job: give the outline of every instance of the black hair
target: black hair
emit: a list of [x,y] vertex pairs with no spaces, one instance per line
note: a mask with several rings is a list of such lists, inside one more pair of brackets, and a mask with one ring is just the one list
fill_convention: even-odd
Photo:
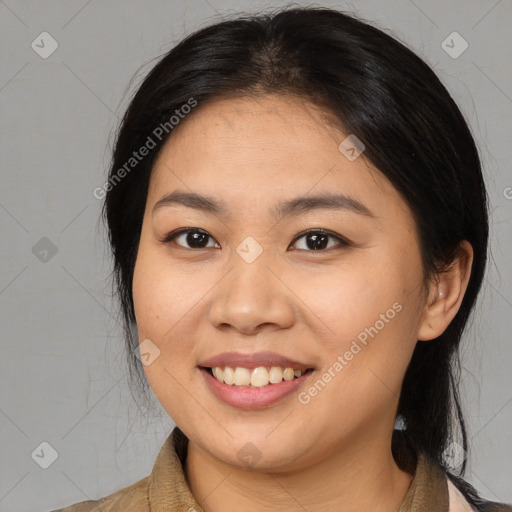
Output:
[[[464,450],[468,450],[466,430],[458,390],[460,366],[458,349],[462,334],[482,283],[487,258],[488,228],[487,198],[478,152],[466,121],[445,87],[427,64],[395,38],[351,15],[327,8],[287,8],[269,14],[247,15],[216,23],[193,33],[164,55],[148,74],[131,101],[118,130],[102,213],[114,259],[113,286],[120,300],[131,375],[147,390],[147,384],[140,361],[133,355],[139,343],[134,333],[135,318],[132,294],[132,281],[152,167],[158,152],[172,134],[169,119],[193,99],[199,106],[215,99],[272,94],[294,95],[320,107],[348,133],[356,135],[365,146],[364,156],[391,182],[411,209],[417,228],[426,282],[452,262],[463,239],[472,245],[474,256],[469,283],[459,311],[442,335],[431,341],[418,341],[404,378],[397,413],[405,422],[406,430],[394,430],[393,451],[399,465],[407,466],[407,451],[422,452],[443,466],[447,465],[443,453],[457,435]],[[133,151],[147,144],[149,136],[156,147],[119,180],[119,170],[131,159]],[[166,126],[165,136],[155,137],[155,128]],[[465,459],[459,474],[465,474]]]

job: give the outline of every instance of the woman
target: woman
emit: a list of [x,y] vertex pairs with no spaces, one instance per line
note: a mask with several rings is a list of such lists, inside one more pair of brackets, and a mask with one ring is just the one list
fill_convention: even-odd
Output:
[[487,200],[478,154],[466,122],[443,85],[425,63],[392,37],[350,16],[325,8],[286,9],[273,15],[241,18],[210,26],[184,39],[153,68],[133,99],[120,126],[108,181],[98,194],[105,197],[104,212],[115,262],[115,281],[122,305],[133,375],[142,378],[177,425],[161,449],[150,476],[103,499],[72,505],[67,511],[369,510],[381,512],[511,510],[511,506],[482,500],[464,478],[465,456],[457,469],[448,466],[447,454],[468,449],[455,372],[460,339],[482,283],[488,240]]

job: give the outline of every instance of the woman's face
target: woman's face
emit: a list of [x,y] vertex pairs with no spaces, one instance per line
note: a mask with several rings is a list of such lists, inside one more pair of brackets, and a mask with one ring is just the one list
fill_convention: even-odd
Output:
[[[258,99],[229,99],[200,106],[180,125],[159,154],[151,178],[133,280],[133,297],[146,377],[159,402],[192,442],[217,459],[239,467],[278,468],[305,467],[338,451],[374,447],[380,449],[390,440],[403,376],[418,338],[426,297],[418,241],[411,212],[389,181],[354,150],[338,148],[347,135],[329,125],[315,107],[293,97],[266,96]],[[203,368],[214,364],[224,370],[222,380],[253,378],[251,388],[220,383]],[[265,366],[274,380],[283,378],[277,367],[312,370],[295,380],[270,383],[264,370],[251,371]],[[163,197],[177,192],[209,198],[161,202]],[[260,356],[263,351],[295,362],[289,363]],[[186,228],[191,230],[162,243],[168,234]]]

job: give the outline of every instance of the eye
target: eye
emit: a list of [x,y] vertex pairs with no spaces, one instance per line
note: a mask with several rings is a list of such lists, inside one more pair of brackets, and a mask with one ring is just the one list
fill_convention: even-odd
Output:
[[[175,242],[179,245],[186,248],[195,249],[201,249],[213,246],[207,246],[208,239],[214,239],[205,231],[198,228],[186,228],[169,234],[160,241],[161,243],[166,244],[172,241],[181,239],[182,243]],[[189,244],[188,248],[185,244]],[[216,247],[220,247],[218,243]]]
[[338,242],[336,245],[345,247],[350,245],[349,241],[338,235],[322,230],[316,229],[312,229],[300,234],[294,239],[293,243],[304,238],[305,242],[305,248],[299,248],[299,250],[310,250],[307,252],[320,251],[334,247],[329,244],[329,238]]
[[[211,247],[221,247],[218,243],[212,245],[208,245],[208,239],[214,240],[212,236],[205,231],[199,228],[185,228],[167,235],[159,241],[165,245],[172,241],[176,241],[179,246],[191,249],[201,249]],[[291,245],[302,239],[305,239],[305,247],[299,248],[299,250],[305,250],[309,252],[330,249],[333,247],[329,239],[336,241],[334,246],[349,246],[350,242],[344,238],[327,231],[318,229],[311,229],[296,236]],[[177,242],[181,239],[181,243]]]

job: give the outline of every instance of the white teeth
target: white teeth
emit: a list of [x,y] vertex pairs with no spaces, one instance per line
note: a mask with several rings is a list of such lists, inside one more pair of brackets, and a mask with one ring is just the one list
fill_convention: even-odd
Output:
[[222,371],[219,367],[218,369],[220,373],[220,379],[218,378],[222,383],[222,381],[227,384],[230,385],[234,384],[234,371],[233,369],[229,367],[225,367],[224,371]]
[[250,382],[252,386],[259,387],[265,386],[265,385],[269,384],[269,374],[266,368],[262,367],[259,367],[254,369],[251,373],[251,378]]
[[286,368],[283,372],[283,379],[287,381],[289,381],[293,379],[294,377],[294,370],[291,368]]
[[238,386],[246,386],[250,384],[251,376],[251,375],[248,369],[240,367],[236,367],[234,374],[234,384]]
[[282,381],[283,371],[280,367],[271,367],[269,373],[269,382],[273,384],[279,383]]
[[295,370],[290,367],[285,368],[277,367],[258,367],[251,370],[241,367],[224,367],[224,370],[220,367],[212,367],[213,376],[220,382],[230,385],[256,387],[262,387],[271,384],[278,384],[284,380],[289,381],[299,377],[305,373],[305,370]]

